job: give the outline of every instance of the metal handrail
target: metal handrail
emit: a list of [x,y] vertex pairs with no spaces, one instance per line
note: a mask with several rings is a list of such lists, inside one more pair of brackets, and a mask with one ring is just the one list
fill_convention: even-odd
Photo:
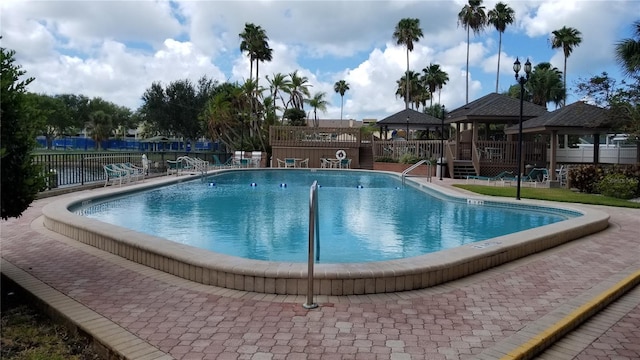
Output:
[[[410,167],[403,171],[401,176],[402,180],[403,185],[404,184],[406,175],[411,171],[418,167],[418,166],[426,163],[427,165],[431,165],[431,164],[430,160],[424,159],[418,162]],[[430,182],[431,180],[431,175],[429,171],[427,171],[427,177]]]
[[[303,306],[306,309],[318,308],[318,304],[313,301],[313,289],[314,281],[313,283],[314,260],[314,239],[319,234],[317,225],[318,215],[317,193],[318,189],[317,181],[314,181],[310,189],[309,216],[309,227],[308,272],[308,280],[307,299]],[[318,256],[319,258],[319,238],[317,245],[316,243]]]

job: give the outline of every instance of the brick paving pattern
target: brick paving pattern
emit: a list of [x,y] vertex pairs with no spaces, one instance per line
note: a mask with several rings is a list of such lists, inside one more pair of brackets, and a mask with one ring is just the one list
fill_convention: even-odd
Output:
[[[37,201],[22,217],[2,222],[1,243],[2,258],[73,299],[119,325],[175,359],[474,359],[483,351],[607,278],[628,268],[640,269],[640,210],[600,208],[612,215],[610,228],[602,232],[503,266],[434,288],[389,295],[323,297],[319,309],[305,310],[299,297],[288,297],[230,291],[228,296],[202,291],[204,286],[176,279],[160,272],[137,265],[123,266],[111,260],[113,256],[80,244],[72,245],[35,226],[42,206],[56,199],[43,199]],[[577,359],[640,359],[640,305],[633,309],[582,351]]]

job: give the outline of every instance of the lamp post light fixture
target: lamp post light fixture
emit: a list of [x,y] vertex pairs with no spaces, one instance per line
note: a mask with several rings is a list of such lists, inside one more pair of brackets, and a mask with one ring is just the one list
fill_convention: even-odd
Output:
[[529,59],[528,58],[524,65],[524,76],[518,76],[521,69],[521,64],[517,58],[513,65],[513,69],[515,73],[515,77],[520,86],[520,98],[519,121],[517,156],[517,185],[516,200],[520,200],[521,181],[522,173],[522,155],[523,133],[522,135],[523,111],[524,85],[526,84],[530,76],[532,69]]
[[439,167],[440,165],[440,176],[439,180],[443,181],[444,163],[444,127],[445,111],[445,107],[446,106],[442,105],[441,120],[441,153],[439,161],[440,162]]

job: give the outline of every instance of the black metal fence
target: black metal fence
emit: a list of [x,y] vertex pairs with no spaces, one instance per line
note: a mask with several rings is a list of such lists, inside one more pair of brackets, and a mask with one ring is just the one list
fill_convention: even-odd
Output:
[[[46,176],[48,189],[62,187],[77,186],[105,181],[106,175],[103,166],[114,163],[131,163],[138,166],[142,166],[142,152],[93,152],[89,153],[64,153],[38,154],[33,156],[33,163],[41,165]],[[166,172],[166,160],[175,160],[181,156],[197,157],[215,164],[214,155],[224,163],[231,155],[226,153],[202,152],[145,152],[150,165],[149,172],[158,174]]]

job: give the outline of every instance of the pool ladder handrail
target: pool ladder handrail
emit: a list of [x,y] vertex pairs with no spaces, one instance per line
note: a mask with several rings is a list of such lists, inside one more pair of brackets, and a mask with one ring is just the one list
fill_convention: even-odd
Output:
[[[413,165],[402,172],[401,178],[402,180],[402,184],[406,183],[405,182],[405,178],[407,174],[415,169],[419,166],[426,163],[429,167],[430,166],[432,165],[431,161],[426,159],[423,159]],[[427,172],[427,178],[430,183],[431,181],[431,175],[429,169]]]
[[[318,304],[313,301],[313,294],[314,280],[313,282],[314,261],[319,259],[319,237],[318,216],[318,203],[317,198],[318,188],[317,181],[314,181],[310,189],[309,214],[309,227],[308,250],[308,280],[307,299],[303,306],[306,309],[318,308]],[[316,249],[316,255],[314,259],[314,246]]]

